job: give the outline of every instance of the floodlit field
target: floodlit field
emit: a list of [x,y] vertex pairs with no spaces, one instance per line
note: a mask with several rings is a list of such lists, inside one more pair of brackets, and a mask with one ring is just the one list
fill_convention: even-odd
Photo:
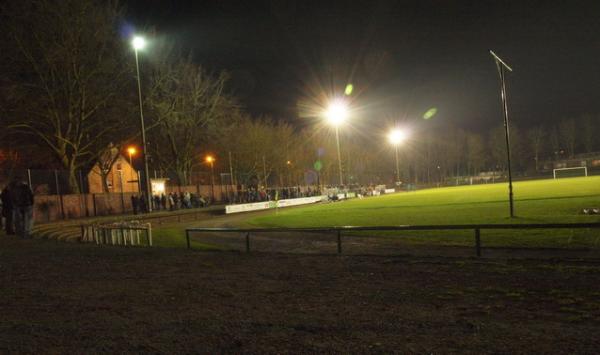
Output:
[[[506,183],[433,189],[369,198],[309,206],[304,208],[282,209],[275,214],[249,219],[247,223],[254,226],[287,227],[347,226],[407,225],[498,223],[544,223],[567,222],[600,222],[600,215],[582,215],[581,210],[586,207],[600,207],[600,177],[586,177],[555,180],[539,180],[514,183],[516,219],[509,219],[508,188]],[[599,246],[599,231],[581,230],[542,230],[522,231],[485,231],[482,237],[488,246],[498,245],[509,246],[548,246],[595,247]],[[419,232],[403,233],[405,240],[416,243],[435,243],[461,245],[472,244],[472,231],[453,231],[451,232]]]

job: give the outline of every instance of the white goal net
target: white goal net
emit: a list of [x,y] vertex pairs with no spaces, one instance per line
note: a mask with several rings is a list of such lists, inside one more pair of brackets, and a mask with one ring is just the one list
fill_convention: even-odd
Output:
[[554,169],[553,172],[554,179],[562,178],[575,177],[588,176],[587,169],[587,167],[573,167],[569,168],[562,168]]

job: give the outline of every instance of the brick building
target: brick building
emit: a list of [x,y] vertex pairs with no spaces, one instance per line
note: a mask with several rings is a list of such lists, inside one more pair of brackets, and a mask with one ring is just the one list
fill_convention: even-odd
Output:
[[89,193],[101,193],[105,192],[114,193],[139,193],[138,173],[132,166],[126,158],[119,154],[106,177],[106,185],[109,191],[104,191],[102,181],[101,168],[99,164],[96,164],[88,174],[88,179]]

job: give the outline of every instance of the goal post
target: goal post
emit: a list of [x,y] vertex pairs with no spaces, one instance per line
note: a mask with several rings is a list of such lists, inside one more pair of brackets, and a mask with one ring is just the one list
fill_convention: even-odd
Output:
[[554,179],[562,178],[588,176],[587,167],[583,166],[583,167],[560,168],[554,169],[553,168],[553,173]]

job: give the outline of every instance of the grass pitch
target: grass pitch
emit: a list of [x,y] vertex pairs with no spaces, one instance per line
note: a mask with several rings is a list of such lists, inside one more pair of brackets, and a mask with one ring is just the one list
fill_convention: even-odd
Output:
[[[600,207],[600,177],[586,177],[554,180],[538,180],[514,183],[515,218],[509,219],[508,188],[506,183],[442,188],[331,203],[279,211],[275,214],[253,218],[246,222],[252,226],[273,227],[320,227],[333,226],[422,225],[449,224],[595,222],[600,222],[600,215],[585,215],[580,212],[584,207]],[[600,247],[600,230],[514,230],[483,231],[482,237],[486,246],[576,247]],[[430,232],[402,232],[403,240],[413,243],[428,243],[458,245],[473,245],[473,231],[434,231]],[[381,237],[390,233],[379,233]]]

